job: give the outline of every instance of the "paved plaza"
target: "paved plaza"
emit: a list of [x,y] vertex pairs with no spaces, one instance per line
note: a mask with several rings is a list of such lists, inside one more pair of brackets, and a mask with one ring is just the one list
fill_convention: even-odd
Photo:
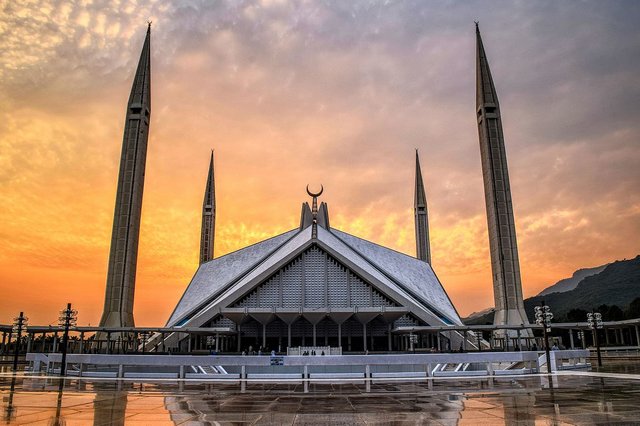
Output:
[[189,381],[159,381],[144,384],[134,381],[68,379],[61,393],[58,379],[18,376],[14,381],[9,373],[0,375],[0,392],[2,396],[2,424],[132,425],[293,424],[395,424],[492,424],[640,424],[640,368],[636,361],[608,366],[600,372],[570,372],[554,374],[550,385],[546,375],[515,377],[460,379],[437,379],[433,381],[373,383],[369,393],[363,384],[311,384],[309,393],[303,393],[302,385],[248,384],[244,393],[237,384],[206,384]]

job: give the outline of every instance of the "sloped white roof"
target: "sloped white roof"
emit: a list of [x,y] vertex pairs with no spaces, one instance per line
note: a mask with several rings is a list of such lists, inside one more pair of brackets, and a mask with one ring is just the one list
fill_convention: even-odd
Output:
[[[185,318],[190,317],[194,314],[206,316],[208,311],[232,302],[241,293],[247,292],[245,287],[260,278],[297,251],[310,241],[312,226],[308,227],[301,231],[293,230],[219,258],[215,259],[200,266],[168,322],[168,326],[182,325]],[[390,291],[409,297],[417,307],[421,305],[439,316],[444,323],[462,324],[455,309],[429,264],[395,251],[334,229],[330,231],[318,226],[318,241],[336,253],[342,256],[382,285],[387,286]]]
[[245,275],[217,297],[216,300],[208,305],[216,304],[223,301],[223,299],[228,297],[236,291],[241,289],[249,282],[257,278],[266,272],[279,261],[294,252],[304,244],[311,239],[311,227],[307,227],[291,238],[283,242],[279,247],[272,251],[270,255],[257,260],[259,263]]
[[271,253],[296,234],[299,230],[295,229],[220,257],[200,265],[166,325],[172,326],[185,316],[209,300],[238,277],[260,263]]
[[429,264],[420,260],[335,229],[330,229],[332,233],[362,256],[370,263],[386,273],[397,283],[428,306],[438,311],[456,324],[462,324],[452,303]]

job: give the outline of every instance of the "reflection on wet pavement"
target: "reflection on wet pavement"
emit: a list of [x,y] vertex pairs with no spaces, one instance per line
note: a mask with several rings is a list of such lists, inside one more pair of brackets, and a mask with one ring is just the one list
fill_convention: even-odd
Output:
[[333,425],[406,424],[567,424],[640,423],[640,381],[636,375],[625,378],[567,374],[555,376],[550,389],[546,375],[512,378],[445,380],[414,382],[373,383],[369,393],[362,384],[311,384],[309,393],[304,393],[301,385],[247,384],[245,393],[241,393],[238,384],[205,384],[188,381],[180,385],[176,382],[141,383],[112,381],[67,380],[61,392],[58,379],[0,375],[0,392],[2,396],[2,424],[91,424],[95,425],[152,424],[198,425],[215,424],[329,424]]

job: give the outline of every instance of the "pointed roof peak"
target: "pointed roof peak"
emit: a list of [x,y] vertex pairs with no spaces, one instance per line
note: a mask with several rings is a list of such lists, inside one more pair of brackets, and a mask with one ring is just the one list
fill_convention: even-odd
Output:
[[135,75],[129,100],[130,107],[140,108],[144,105],[148,110],[149,114],[151,109],[150,88],[150,80],[151,76],[150,65],[150,24],[149,24],[142,49],[136,71]]
[[215,206],[215,188],[214,165],[214,149],[211,150],[210,162],[207,177],[207,181],[205,190],[204,205],[210,205]]
[[487,105],[498,108],[498,100],[488,61],[478,26],[476,22],[476,107],[477,109],[484,105]]
[[416,178],[415,183],[415,190],[414,207],[426,207],[426,197],[419,158],[418,151],[416,148],[416,169],[415,174]]

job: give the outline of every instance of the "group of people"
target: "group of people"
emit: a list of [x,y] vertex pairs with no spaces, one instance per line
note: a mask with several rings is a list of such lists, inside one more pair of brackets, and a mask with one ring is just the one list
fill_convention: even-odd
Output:
[[[250,355],[256,355],[260,356],[264,354],[269,352],[268,348],[259,347],[258,351],[256,352],[252,346],[249,346],[248,350],[243,350],[242,353],[243,356]],[[270,356],[274,356],[276,355],[276,351],[275,350],[271,350]]]
[[[308,355],[314,356],[318,355],[315,350],[310,350],[312,351],[305,351],[301,354],[304,356],[310,356]],[[325,355],[325,352],[323,350],[320,355],[323,356]]]

